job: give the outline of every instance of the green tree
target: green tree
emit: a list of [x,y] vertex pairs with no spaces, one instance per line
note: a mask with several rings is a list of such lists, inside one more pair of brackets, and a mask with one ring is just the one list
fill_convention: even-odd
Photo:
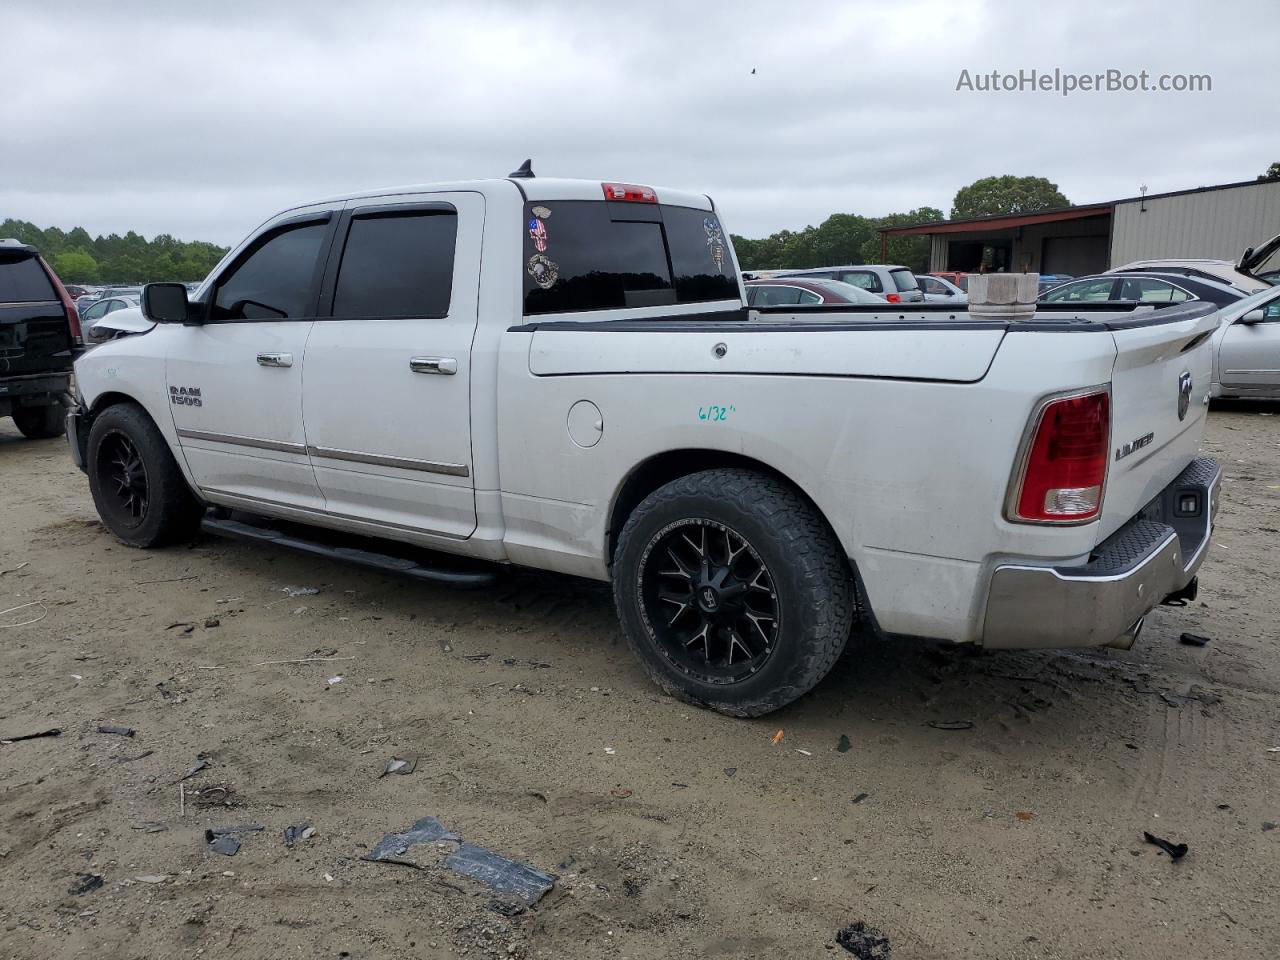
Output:
[[74,249],[56,254],[50,259],[50,265],[62,281],[67,283],[90,284],[99,282],[100,278],[99,265],[92,255],[81,249]]
[[1270,165],[1265,173],[1257,178],[1260,181],[1272,179],[1280,179],[1280,162],[1275,162]]
[[906,266],[916,273],[927,272],[930,256],[930,240],[928,236],[913,236],[889,237],[882,262],[880,228],[902,226],[911,226],[945,219],[942,210],[925,206],[903,213],[888,214],[871,222],[875,231],[861,246],[861,262],[874,263],[880,262]]
[[1057,185],[1042,177],[1019,177],[1005,175],[982,178],[959,190],[955,196],[951,213],[953,220],[984,216],[1028,213],[1047,209],[1070,206],[1070,202],[1059,190]]

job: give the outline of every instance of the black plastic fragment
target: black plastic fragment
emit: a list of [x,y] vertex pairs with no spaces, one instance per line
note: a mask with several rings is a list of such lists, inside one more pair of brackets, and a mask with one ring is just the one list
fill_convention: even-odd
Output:
[[1263,821],[1261,827],[1262,825],[1262,832],[1269,832],[1277,828],[1277,823],[1270,821]]
[[406,852],[412,847],[420,844],[441,841],[460,842],[461,838],[444,827],[436,818],[428,816],[416,821],[409,830],[385,835],[382,840],[360,859],[370,861],[381,861],[413,864],[403,859]]
[[1167,840],[1153,835],[1144,831],[1143,835],[1146,842],[1157,846],[1168,854],[1174,862],[1185,856],[1189,849],[1187,844],[1183,843],[1174,844]]
[[475,845],[464,843],[445,862],[446,868],[480,881],[500,892],[515,894],[529,904],[535,903],[551,890],[555,880],[553,876]]
[[874,928],[868,926],[861,920],[849,925],[837,933],[835,939],[837,944],[860,960],[889,960],[891,953],[889,940]]
[[1211,638],[1199,635],[1184,632],[1180,636],[1180,644],[1201,647],[1211,642]]
[[259,832],[263,830],[263,826],[253,825],[243,825],[239,826],[210,828],[204,832],[208,851],[227,856],[234,856],[240,849],[241,843],[237,835],[246,832]]
[[851,748],[851,743],[847,735],[842,734],[840,737],[836,748],[837,752],[843,753],[848,752]]
[[97,733],[117,735],[127,737],[133,737],[136,731],[131,727],[116,725],[102,724],[97,727]]
[[0,737],[0,742],[7,743],[12,743],[46,737],[55,737],[60,736],[62,732],[60,728],[54,728],[47,730],[34,733],[8,737]]
[[946,720],[938,721],[936,720],[927,722],[930,727],[941,730],[953,731],[957,731],[973,729],[975,725],[973,721],[969,720]]
[[91,874],[79,874],[68,892],[70,895],[77,896],[85,894],[104,886],[104,879],[101,875]]
[[863,792],[856,795],[851,801],[854,804],[859,804],[869,798],[871,794]]

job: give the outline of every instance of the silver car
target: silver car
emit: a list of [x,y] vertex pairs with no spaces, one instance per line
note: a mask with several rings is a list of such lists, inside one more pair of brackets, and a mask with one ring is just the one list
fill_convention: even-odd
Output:
[[879,295],[891,303],[923,302],[925,298],[912,271],[903,265],[890,265],[864,264],[827,267],[790,271],[784,274],[775,275],[774,280],[781,276],[826,278],[841,281]]
[[1215,397],[1248,397],[1280,399],[1280,287],[1271,287],[1220,309],[1221,325],[1215,334],[1214,371],[1209,393]]

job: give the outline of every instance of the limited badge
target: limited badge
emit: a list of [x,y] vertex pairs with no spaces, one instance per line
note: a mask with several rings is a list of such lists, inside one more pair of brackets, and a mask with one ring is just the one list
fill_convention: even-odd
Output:
[[704,221],[704,230],[706,234],[710,255],[719,272],[723,273],[726,255],[726,249],[722,229],[717,219],[712,217],[706,217]]
[[544,220],[550,218],[551,214],[550,210],[544,206],[539,205],[532,208],[531,211],[535,217],[539,218]]
[[547,232],[546,227],[542,220],[535,217],[530,220],[528,227],[530,236],[536,248],[540,253],[545,251],[547,247]]
[[538,286],[543,289],[548,289],[554,285],[558,278],[558,265],[548,257],[540,253],[532,255],[527,264],[527,272]]

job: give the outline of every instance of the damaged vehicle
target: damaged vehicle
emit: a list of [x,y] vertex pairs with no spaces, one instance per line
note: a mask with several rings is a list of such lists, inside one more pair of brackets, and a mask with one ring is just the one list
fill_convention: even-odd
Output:
[[533,177],[528,163],[507,178],[367,191],[288,209],[270,218],[230,252],[190,299],[182,284],[149,284],[141,308],[153,330],[103,344],[76,361],[78,404],[68,419],[70,448],[108,530],[141,549],[186,541],[202,530],[463,586],[486,586],[502,566],[527,566],[611,583],[624,637],[655,683],[672,695],[737,716],[759,716],[801,697],[829,672],[857,625],[888,635],[1008,648],[1130,646],[1155,605],[1194,598],[1217,507],[1220,469],[1199,453],[1210,387],[1216,312],[1211,303],[1027,305],[1021,314],[925,303],[750,306],[718,207],[704,194],[623,183]]

